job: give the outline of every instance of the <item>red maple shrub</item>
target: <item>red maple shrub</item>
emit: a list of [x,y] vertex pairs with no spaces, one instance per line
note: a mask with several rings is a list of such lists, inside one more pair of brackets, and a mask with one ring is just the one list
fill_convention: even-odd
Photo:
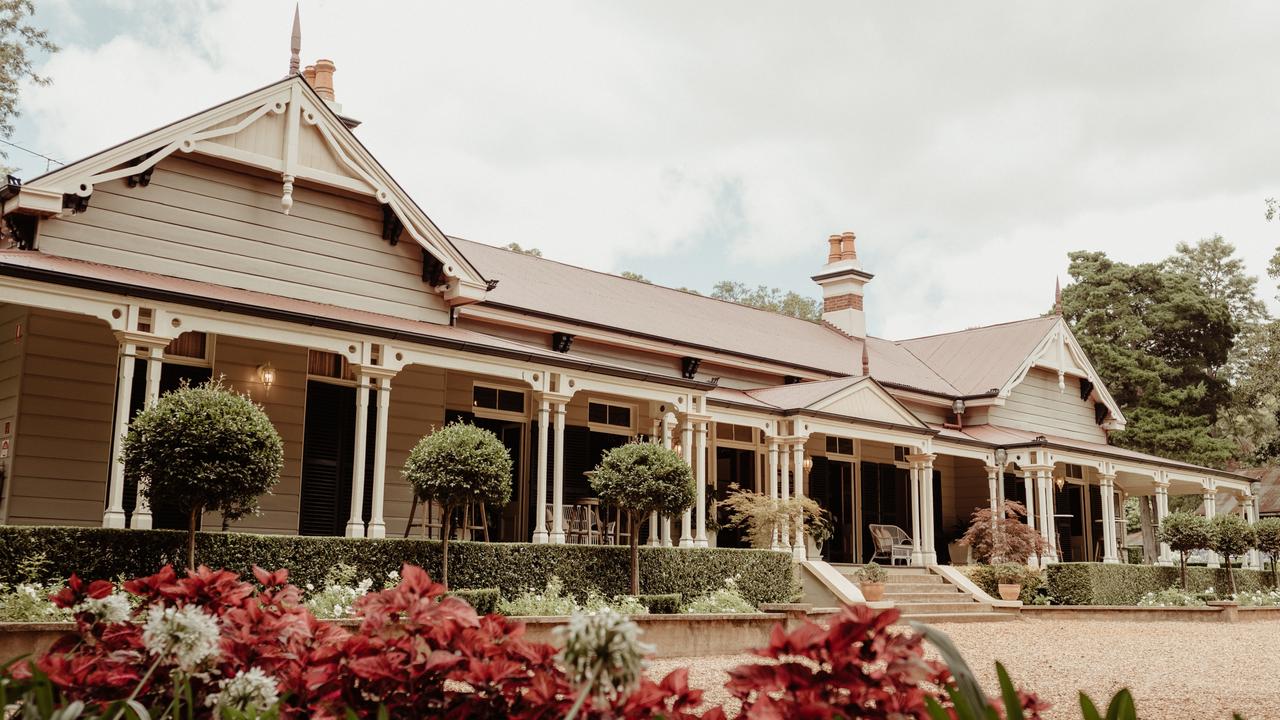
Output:
[[[180,577],[170,568],[123,584],[133,603],[127,606],[109,582],[72,579],[52,600],[60,607],[74,609],[77,629],[33,662],[13,667],[12,677],[20,681],[46,675],[63,705],[79,700],[100,711],[127,699],[160,715],[181,697],[188,717],[217,717],[218,694],[244,672],[275,688],[269,695],[281,718],[410,717],[549,719],[566,717],[585,691],[576,718],[637,720],[653,718],[721,720],[726,716],[720,707],[703,708],[703,692],[689,687],[687,669],[676,669],[658,683],[647,677],[617,697],[591,694],[569,682],[552,646],[526,640],[523,625],[495,615],[481,617],[464,601],[450,596],[420,568],[405,565],[400,585],[366,595],[355,602],[360,625],[351,630],[316,619],[304,606],[298,589],[287,582],[287,572],[254,569],[256,584],[244,582],[230,572],[200,568]],[[846,607],[826,628],[807,623],[789,632],[777,625],[768,647],[754,651],[772,664],[744,665],[732,670],[726,688],[741,702],[743,718],[927,718],[930,700],[954,715],[946,689],[953,679],[944,663],[926,658],[921,634],[890,631],[898,612]],[[190,649],[156,650],[160,621],[190,618],[207,643],[201,654]],[[1025,716],[1034,720],[1042,706],[1034,695],[1022,694]]]

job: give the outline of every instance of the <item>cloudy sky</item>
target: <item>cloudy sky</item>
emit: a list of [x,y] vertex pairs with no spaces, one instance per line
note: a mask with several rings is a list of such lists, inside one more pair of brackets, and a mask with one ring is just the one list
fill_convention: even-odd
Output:
[[[867,289],[871,332],[896,339],[1042,313],[1072,249],[1100,249],[1127,261],[1155,260],[1171,253],[1176,243],[1220,233],[1236,244],[1278,313],[1264,265],[1280,241],[1280,224],[1263,221],[1264,198],[1280,195],[1280,41],[1280,3],[1106,2],[1047,3],[670,1],[493,3],[303,0],[303,60],[335,59],[337,96],[347,113],[364,121],[358,135],[446,232],[489,243],[535,246],[552,258],[609,271],[635,270],[662,284],[708,289],[717,280],[732,279],[818,294],[809,278],[823,262],[829,233],[855,230],[863,267],[877,276]],[[37,0],[39,18],[64,50],[41,63],[53,86],[27,89],[14,141],[66,162],[277,79],[286,72],[293,0]],[[46,161],[11,150],[10,160],[27,179],[45,170]]]

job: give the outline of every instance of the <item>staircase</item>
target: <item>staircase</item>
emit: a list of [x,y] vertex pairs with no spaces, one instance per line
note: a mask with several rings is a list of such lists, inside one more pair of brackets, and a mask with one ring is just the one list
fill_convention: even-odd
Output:
[[[888,575],[885,585],[885,599],[893,602],[895,607],[902,613],[901,622],[914,621],[929,623],[974,622],[992,622],[1018,620],[1017,613],[994,610],[990,604],[980,602],[970,594],[953,585],[945,578],[921,567],[886,568]],[[856,583],[857,566],[843,566],[838,569]]]

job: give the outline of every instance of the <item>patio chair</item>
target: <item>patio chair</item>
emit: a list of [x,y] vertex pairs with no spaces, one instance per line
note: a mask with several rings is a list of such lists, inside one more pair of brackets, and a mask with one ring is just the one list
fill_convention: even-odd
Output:
[[904,564],[910,564],[911,555],[913,547],[913,538],[896,525],[870,524],[869,529],[876,549],[870,561],[889,558],[891,565],[896,565],[900,558]]

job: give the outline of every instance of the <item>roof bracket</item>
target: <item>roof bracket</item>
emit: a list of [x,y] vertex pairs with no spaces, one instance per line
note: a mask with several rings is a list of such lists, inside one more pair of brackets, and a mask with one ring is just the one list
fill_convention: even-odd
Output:
[[85,212],[89,206],[90,195],[82,195],[71,193],[64,193],[63,198],[62,205],[64,209],[69,209],[76,214]]
[[1088,400],[1089,397],[1093,390],[1093,384],[1088,378],[1080,378],[1080,397],[1082,401]]
[[30,250],[34,249],[37,225],[37,216],[28,214],[12,213],[4,217],[7,230],[19,250]]
[[1095,423],[1101,425],[1106,421],[1110,413],[1110,411],[1106,404],[1102,402],[1095,402],[1094,407]]
[[391,246],[396,246],[404,229],[404,224],[392,208],[390,204],[382,204],[383,216],[383,223],[382,238],[390,243]]
[[[152,164],[139,173],[127,176],[126,180],[128,187],[132,188],[140,186],[145,187],[149,185],[156,164]],[[130,161],[129,165],[135,167],[142,164],[158,152],[159,152],[159,147]]]
[[682,377],[686,379],[694,379],[699,368],[701,360],[699,358],[686,356],[681,361]]
[[552,349],[557,352],[566,353],[570,350],[574,339],[574,335],[562,332],[554,332],[552,335]]
[[422,279],[434,288],[445,283],[445,277],[443,272],[444,264],[432,254],[424,249],[423,252],[423,260]]

